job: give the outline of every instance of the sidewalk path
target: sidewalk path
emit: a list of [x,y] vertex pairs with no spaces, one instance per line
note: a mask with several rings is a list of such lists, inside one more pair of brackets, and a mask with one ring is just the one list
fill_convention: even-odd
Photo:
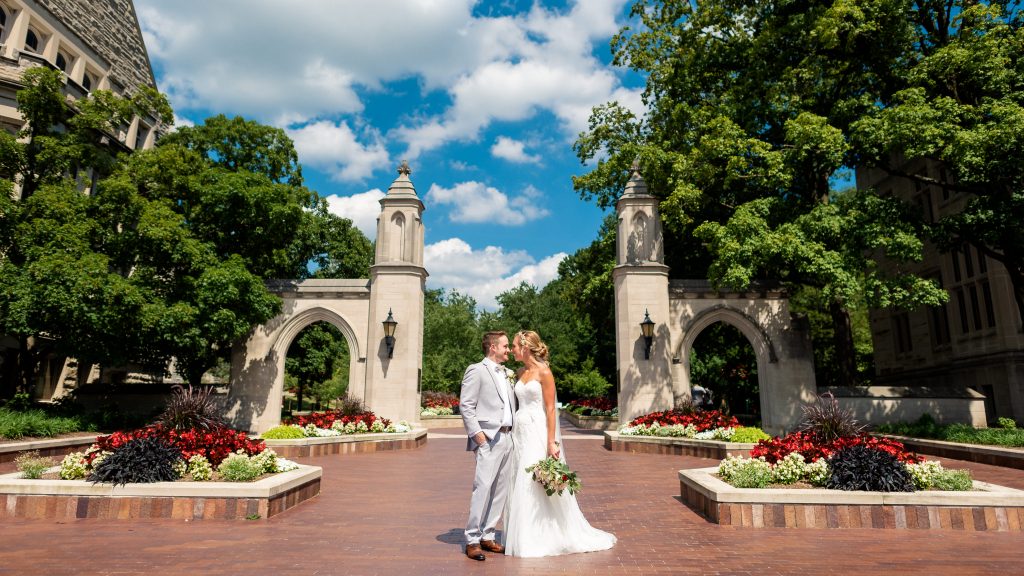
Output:
[[[1019,573],[1024,562],[1024,540],[1019,533],[851,529],[845,530],[761,529],[722,527],[707,522],[679,501],[678,469],[715,465],[714,461],[690,457],[606,452],[599,434],[576,430],[563,421],[565,448],[570,465],[579,472],[585,487],[578,500],[591,523],[618,536],[618,546],[608,551],[544,559],[520,559],[489,555],[485,562],[474,562],[462,556],[462,531],[467,512],[474,463],[457,428],[432,430],[427,445],[417,450],[311,458],[303,462],[324,467],[321,496],[268,521],[113,521],[82,519],[68,522],[21,520],[0,522],[0,574],[204,575],[211,574],[265,575],[532,574],[642,575],[647,574],[905,574],[954,575]],[[976,478],[1024,489],[1024,472],[947,460],[947,466],[972,468]]]

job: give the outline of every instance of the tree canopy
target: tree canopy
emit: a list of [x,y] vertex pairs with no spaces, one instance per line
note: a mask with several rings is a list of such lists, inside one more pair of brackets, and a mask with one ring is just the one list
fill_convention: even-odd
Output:
[[19,387],[30,388],[43,355],[49,350],[102,366],[135,366],[161,373],[171,364],[192,384],[227,354],[233,342],[280,311],[280,300],[266,290],[263,280],[346,274],[366,277],[373,247],[349,221],[331,215],[319,195],[303,187],[295,148],[283,130],[240,119],[216,118],[161,139],[157,147],[128,154],[109,141],[108,132],[137,114],[154,114],[169,123],[171,110],[161,95],[145,89],[126,99],[100,90],[68,107],[55,71],[37,67],[25,73],[25,88],[18,93],[19,107],[28,121],[20,141],[0,134],[0,150],[6,151],[0,164],[5,190],[11,192],[15,178],[23,185],[20,201],[4,193],[0,207],[0,332],[18,339]]
[[[862,305],[909,308],[945,302],[946,293],[929,280],[907,274],[901,263],[920,260],[924,241],[936,231],[948,246],[963,241],[979,243],[1009,263],[1019,231],[1019,135],[1021,30],[1019,14],[1007,18],[1004,3],[868,1],[779,2],[775,1],[705,2],[637,0],[631,10],[643,25],[623,28],[613,41],[614,61],[647,77],[643,95],[648,111],[642,119],[614,102],[596,108],[574,148],[582,161],[598,160],[591,171],[573,180],[579,195],[610,207],[624,187],[630,164],[639,157],[650,190],[661,199],[660,209],[668,234],[666,259],[678,274],[677,260],[708,264],[704,271],[716,284],[737,288],[759,279],[777,280],[795,291],[806,285],[820,290],[831,312],[839,358],[846,374],[853,374],[854,355],[848,310]],[[900,175],[890,159],[897,153],[904,157],[925,156],[949,164],[954,185],[970,186],[976,196],[967,210],[933,230],[897,200],[849,188],[850,169],[874,165]]]

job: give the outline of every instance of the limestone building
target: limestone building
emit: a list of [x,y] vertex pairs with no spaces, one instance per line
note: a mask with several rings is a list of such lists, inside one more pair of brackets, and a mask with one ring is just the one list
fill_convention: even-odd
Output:
[[[15,99],[23,71],[34,66],[45,66],[61,70],[66,75],[66,95],[72,100],[82,98],[92,90],[105,89],[120,95],[128,94],[140,86],[156,86],[152,69],[132,0],[0,0],[0,127],[12,133],[21,128],[22,122]],[[130,125],[119,127],[116,140],[127,149],[151,148],[159,128],[153,118],[135,118]]]
[[[990,422],[999,417],[1011,417],[1024,422],[1024,336],[1010,281],[1002,264],[985,256],[973,245],[948,253],[940,252],[934,245],[926,244],[923,262],[901,265],[906,271],[934,279],[949,293],[949,299],[946,305],[905,311],[883,309],[871,311],[870,317],[878,385],[972,389],[984,395],[986,416]],[[858,169],[856,177],[857,189],[871,188],[884,196],[894,195],[917,207],[925,220],[932,222],[962,210],[969,196],[935,185],[926,185],[904,177],[891,176],[879,169]],[[937,163],[923,159],[897,160],[906,173],[924,176],[940,182],[948,181],[945,169]]]
[[[95,90],[108,90],[125,97],[141,86],[157,87],[133,3],[129,0],[0,0],[0,128],[14,135],[23,127],[23,120],[17,108],[16,94],[20,88],[23,72],[32,67],[42,66],[62,71],[64,76],[64,92],[71,105]],[[129,123],[115,128],[108,138],[111,145],[125,152],[152,147],[163,127],[153,118],[135,118]],[[49,398],[67,378],[74,379],[74,361],[53,354],[40,368],[40,379],[36,387],[36,397]],[[0,334],[0,378],[13,377],[4,366],[3,357],[17,350],[17,341]],[[89,192],[92,176],[87,174],[81,179],[83,192]],[[15,196],[21,195],[15,181]]]

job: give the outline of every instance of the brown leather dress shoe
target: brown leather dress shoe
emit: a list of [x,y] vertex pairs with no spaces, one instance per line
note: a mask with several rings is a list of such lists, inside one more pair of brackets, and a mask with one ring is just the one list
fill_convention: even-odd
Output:
[[480,542],[480,546],[482,549],[492,553],[503,554],[505,550],[504,546],[503,546],[492,540],[483,540]]
[[468,558],[475,560],[482,561],[486,559],[482,551],[480,544],[467,544],[465,553]]

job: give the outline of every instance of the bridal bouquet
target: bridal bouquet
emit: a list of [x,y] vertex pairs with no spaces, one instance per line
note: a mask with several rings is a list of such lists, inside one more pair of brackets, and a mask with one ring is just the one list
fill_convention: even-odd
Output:
[[526,468],[526,472],[532,472],[534,480],[542,485],[547,495],[550,496],[556,493],[560,496],[566,488],[572,496],[582,488],[575,472],[568,468],[566,464],[560,460],[549,456],[533,465]]

